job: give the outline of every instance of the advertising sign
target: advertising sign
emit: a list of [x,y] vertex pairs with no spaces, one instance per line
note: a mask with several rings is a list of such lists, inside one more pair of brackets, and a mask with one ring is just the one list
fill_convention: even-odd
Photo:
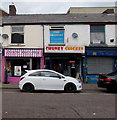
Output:
[[80,46],[76,47],[72,47],[62,46],[46,46],[45,48],[45,52],[48,53],[85,53],[85,47],[78,47]]
[[4,53],[6,57],[42,57],[42,50],[34,49],[5,49],[5,52]]
[[21,66],[14,66],[14,76],[21,76]]
[[57,31],[53,30],[55,31],[50,31],[50,43],[64,43],[64,31],[60,30],[55,30]]

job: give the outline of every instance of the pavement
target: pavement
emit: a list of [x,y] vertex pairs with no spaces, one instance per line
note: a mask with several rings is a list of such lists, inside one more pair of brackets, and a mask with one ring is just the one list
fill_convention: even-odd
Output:
[[[0,83],[0,88],[5,89],[18,89],[18,83],[10,83],[4,84],[6,83]],[[99,89],[96,83],[83,83],[83,89],[86,89],[89,90],[87,89],[91,90],[95,89]]]

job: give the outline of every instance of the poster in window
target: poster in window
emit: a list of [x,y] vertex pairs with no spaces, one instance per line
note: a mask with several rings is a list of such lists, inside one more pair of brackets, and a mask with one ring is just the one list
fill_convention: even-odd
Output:
[[14,66],[14,76],[21,76],[21,66]]
[[64,43],[64,30],[53,30],[55,31],[50,31],[50,43]]

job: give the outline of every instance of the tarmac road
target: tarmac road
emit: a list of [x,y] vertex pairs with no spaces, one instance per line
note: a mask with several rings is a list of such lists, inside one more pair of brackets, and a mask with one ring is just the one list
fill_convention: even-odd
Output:
[[2,91],[2,117],[5,118],[115,118],[116,116],[116,106],[116,94],[114,93],[109,93],[104,90],[105,89],[100,89],[94,84],[85,84],[83,89],[82,92],[70,93],[47,91],[39,91],[31,93],[20,92],[16,85],[8,85],[4,85]]

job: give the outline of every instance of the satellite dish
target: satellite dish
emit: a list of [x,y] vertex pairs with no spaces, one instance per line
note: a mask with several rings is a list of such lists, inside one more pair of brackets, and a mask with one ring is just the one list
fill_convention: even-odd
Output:
[[78,34],[76,33],[72,33],[72,37],[75,38],[79,37],[78,36]]
[[5,40],[6,39],[9,37],[8,34],[2,34],[2,36]]

